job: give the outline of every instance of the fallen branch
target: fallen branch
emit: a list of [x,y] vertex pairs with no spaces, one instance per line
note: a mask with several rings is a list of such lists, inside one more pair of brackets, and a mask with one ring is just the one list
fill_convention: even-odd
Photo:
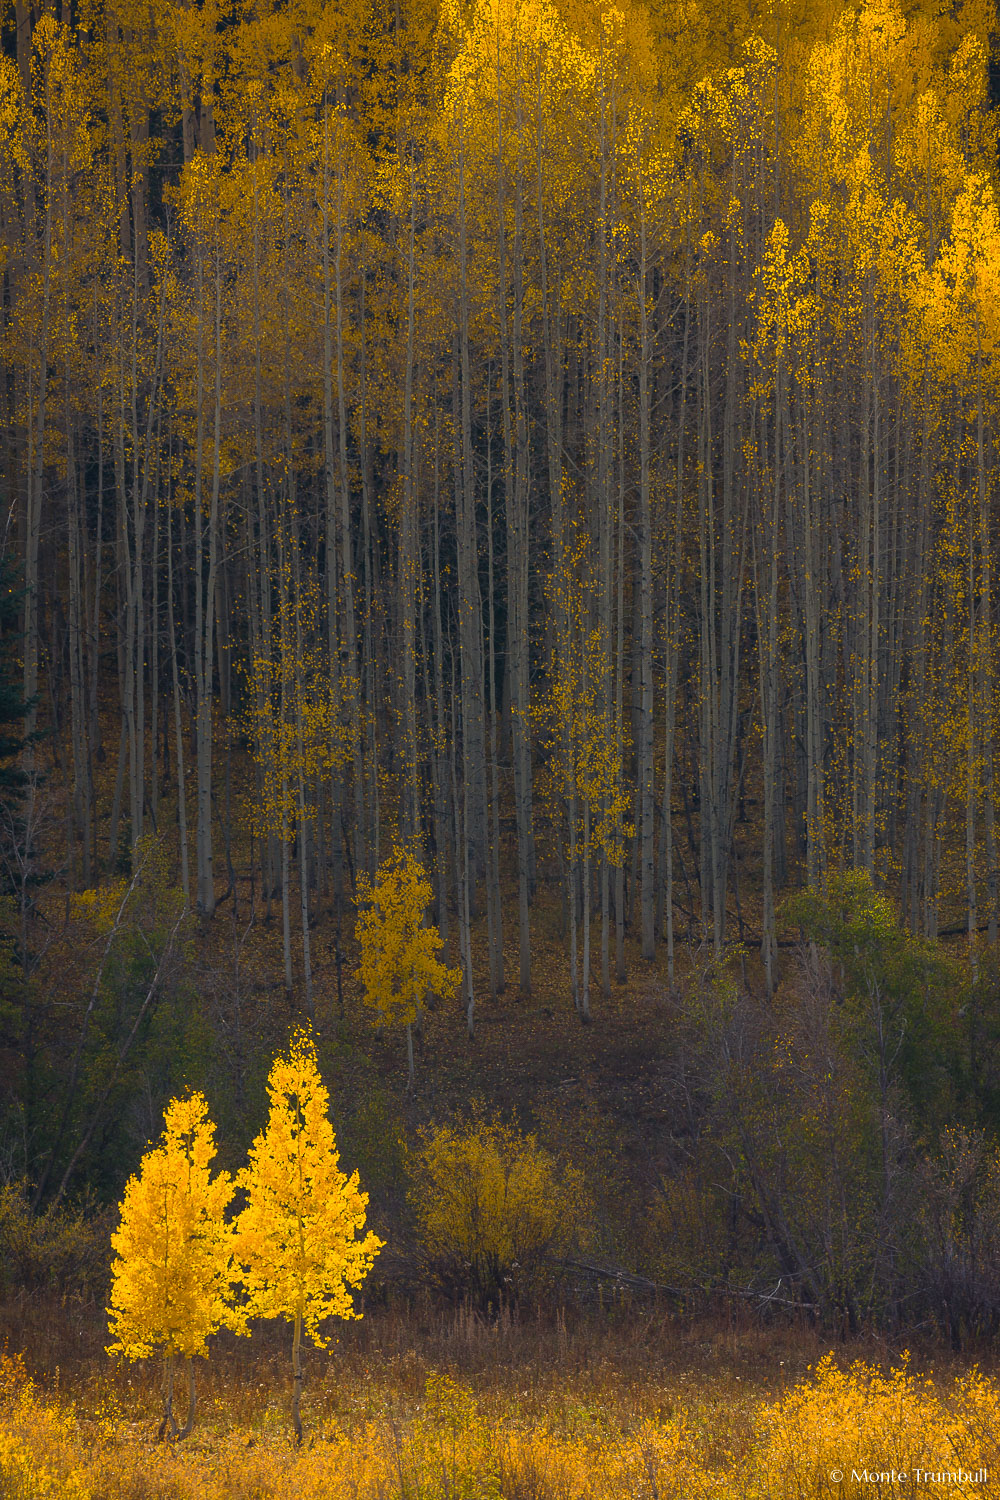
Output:
[[563,1259],[554,1263],[560,1268],[580,1273],[633,1291],[671,1296],[686,1299],[696,1296],[719,1296],[756,1303],[759,1306],[777,1305],[803,1311],[819,1312],[819,1304],[778,1296],[784,1281],[780,1278],[771,1292],[725,1287],[679,1287],[657,1282],[647,1277],[618,1268],[600,1266],[574,1259]]

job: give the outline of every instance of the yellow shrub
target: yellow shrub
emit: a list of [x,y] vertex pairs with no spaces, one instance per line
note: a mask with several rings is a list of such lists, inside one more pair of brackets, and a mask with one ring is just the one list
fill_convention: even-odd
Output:
[[90,1500],[92,1490],[84,1481],[83,1453],[77,1448],[74,1452],[75,1422],[73,1412],[59,1410],[39,1398],[32,1382],[26,1378],[21,1360],[0,1354],[0,1493],[4,1500]]
[[755,1480],[748,1493],[759,1498],[836,1495],[841,1500],[858,1500],[880,1490],[897,1495],[925,1493],[934,1481],[919,1476],[964,1471],[971,1478],[950,1484],[951,1494],[976,1494],[975,1471],[995,1472],[1000,1450],[1000,1388],[975,1371],[958,1382],[952,1400],[944,1401],[930,1380],[912,1375],[905,1364],[887,1374],[861,1362],[843,1372],[829,1355],[819,1363],[812,1378],[799,1383],[779,1402],[762,1407],[758,1417],[759,1437],[754,1456]]
[[538,1281],[550,1259],[563,1251],[577,1233],[586,1214],[582,1175],[570,1167],[561,1168],[532,1135],[523,1136],[498,1122],[477,1121],[460,1132],[444,1125],[427,1132],[419,1157],[413,1198],[425,1256],[435,1277],[449,1289],[468,1293],[486,1305],[514,1299]]

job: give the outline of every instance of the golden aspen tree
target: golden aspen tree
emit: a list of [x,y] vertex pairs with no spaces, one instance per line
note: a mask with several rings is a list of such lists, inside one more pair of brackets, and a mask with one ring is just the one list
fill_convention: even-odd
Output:
[[[340,102],[347,87],[342,68],[335,68],[332,43],[324,43],[322,58],[322,207],[320,232],[323,302],[323,392],[326,495],[326,559],[330,672],[334,683],[347,710],[343,721],[351,726],[355,836],[361,865],[367,840],[360,730],[355,550],[352,538],[348,399],[350,318],[347,291],[351,276],[352,226],[364,215],[368,189],[364,178],[365,158]],[[341,897],[341,808],[344,798],[341,776],[334,775],[331,786],[333,806],[331,820],[335,891],[339,917]],[[331,108],[331,94],[338,104]]]
[[[109,1316],[114,1341],[107,1350],[131,1360],[162,1352],[164,1411],[157,1436],[184,1437],[190,1433],[195,1413],[195,1390],[192,1357],[207,1355],[207,1339],[223,1327],[244,1333],[246,1321],[232,1299],[233,1263],[233,1234],[224,1217],[235,1187],[228,1173],[210,1174],[215,1155],[214,1130],[203,1095],[196,1093],[167,1105],[160,1144],[144,1155],[138,1175],[129,1179],[120,1208],[121,1224],[112,1236],[113,1260]],[[188,1361],[189,1401],[185,1427],[179,1434],[173,1412],[174,1359],[179,1355]]]
[[[556,643],[551,677],[546,692],[537,699],[534,712],[550,755],[549,778],[552,800],[559,810],[567,875],[567,902],[570,920],[570,969],[572,998],[582,1023],[590,1021],[590,928],[592,904],[592,860],[596,854],[616,869],[625,859],[626,841],[635,831],[626,816],[630,800],[625,784],[619,734],[610,729],[605,705],[603,676],[608,658],[608,643],[600,624],[588,629],[585,617],[586,593],[571,575],[563,579],[562,615],[565,623],[562,639]],[[577,912],[581,906],[583,928],[578,972]],[[579,543],[572,561],[578,564],[586,552],[586,543]]]
[[398,846],[380,865],[373,880],[359,876],[357,935],[361,948],[360,976],[367,1003],[376,1010],[383,1024],[406,1024],[409,1088],[414,1082],[412,1027],[418,1021],[423,998],[429,993],[448,999],[456,993],[462,977],[460,968],[449,969],[437,958],[443,944],[438,929],[425,920],[433,889],[424,869],[409,851]]
[[937,737],[939,766],[944,750],[951,768],[941,767],[940,779],[957,808],[964,800],[966,925],[973,975],[978,965],[978,884],[985,861],[988,940],[995,943],[997,924],[997,855],[994,771],[996,721],[990,488],[986,435],[996,419],[997,292],[1000,281],[1000,219],[994,189],[982,173],[968,173],[952,208],[950,235],[934,265],[916,279],[912,292],[919,341],[932,348],[935,392],[941,406],[954,412],[950,439],[943,439],[938,487],[945,504],[937,542],[939,580],[951,629],[941,631],[940,714],[942,732]]
[[633,687],[636,712],[636,776],[638,787],[639,861],[642,958],[655,957],[654,758],[653,586],[653,537],[651,491],[650,395],[653,374],[650,281],[655,258],[657,222],[669,218],[672,183],[669,162],[656,137],[655,116],[649,98],[640,98],[621,146],[619,167],[623,185],[623,231],[627,231],[633,282],[629,299],[634,305],[636,359],[639,486],[636,526],[637,575],[636,579],[638,640],[632,644],[638,667],[638,681]]
[[303,1439],[300,1409],[303,1378],[301,1352],[303,1329],[322,1348],[327,1343],[319,1327],[326,1317],[359,1318],[350,1291],[361,1286],[383,1242],[370,1230],[364,1234],[368,1195],[361,1190],[356,1170],[349,1178],[339,1169],[339,1157],[329,1114],[329,1095],[318,1070],[315,1046],[308,1032],[295,1033],[286,1052],[275,1058],[267,1082],[270,1110],[267,1125],[251,1145],[248,1165],[236,1176],[236,1186],[246,1193],[246,1204],[235,1223],[235,1254],[240,1267],[247,1317],[280,1318],[293,1323],[293,1388],[292,1417],[297,1443]]
[[[755,396],[773,403],[777,415],[772,425],[772,451],[761,455],[761,478],[770,481],[760,487],[759,520],[754,529],[753,565],[759,664],[759,693],[763,746],[764,817],[763,822],[762,956],[768,993],[774,989],[777,948],[774,890],[775,798],[777,756],[778,642],[778,564],[780,552],[780,515],[783,462],[781,446],[784,434],[781,418],[785,408],[785,385],[788,380],[789,346],[795,319],[792,304],[801,270],[796,258],[788,256],[788,231],[782,219],[775,220],[758,268],[754,298],[757,314],[756,355],[762,367],[754,387]],[[815,832],[807,827],[810,848]]]
[[607,670],[609,644],[600,627],[594,628],[583,643],[581,673],[565,676],[557,686],[561,717],[569,724],[573,748],[575,790],[583,813],[576,843],[582,863],[583,918],[581,1020],[589,1020],[591,863],[595,856],[601,858],[605,934],[606,930],[606,878],[608,867],[620,868],[626,856],[626,839],[632,836],[633,828],[626,815],[631,800],[625,784],[620,737],[609,721],[603,678]]
[[283,938],[286,992],[292,993],[288,851],[294,837],[299,839],[305,1006],[311,1020],[314,1003],[309,939],[308,870],[304,852],[307,822],[315,817],[320,777],[331,769],[339,769],[351,758],[350,718],[338,700],[337,689],[350,692],[353,686],[342,676],[333,683],[322,641],[322,601],[312,579],[294,580],[290,563],[282,556],[279,601],[271,621],[270,639],[261,643],[253,655],[248,676],[252,698],[248,718],[254,757],[261,777],[261,798],[253,813],[253,829],[263,837],[278,835],[282,849],[283,889]]
[[[195,611],[194,656],[197,801],[196,834],[197,907],[203,917],[211,917],[215,908],[212,801],[213,733],[216,634],[221,518],[224,503],[223,476],[223,259],[227,250],[226,219],[231,208],[231,184],[214,152],[202,151],[195,156],[183,175],[181,201],[184,224],[192,246],[196,288],[193,339],[196,359],[192,394],[194,437],[193,526],[195,543],[193,576]],[[210,461],[209,493],[206,498],[206,455]],[[211,444],[206,431],[206,419],[211,413]]]

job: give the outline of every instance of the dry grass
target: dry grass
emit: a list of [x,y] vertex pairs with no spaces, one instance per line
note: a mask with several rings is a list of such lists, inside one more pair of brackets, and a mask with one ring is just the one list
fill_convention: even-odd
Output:
[[[0,1495],[19,1500],[279,1500],[578,1500],[664,1500],[713,1495],[769,1500],[925,1492],[914,1471],[1000,1470],[1000,1383],[952,1365],[923,1380],[907,1371],[900,1350],[870,1345],[824,1362],[825,1342],[810,1329],[768,1330],[750,1322],[681,1324],[654,1310],[487,1322],[467,1311],[384,1309],[344,1329],[333,1351],[308,1355],[305,1447],[297,1452],[290,1443],[288,1353],[283,1329],[263,1328],[248,1342],[229,1341],[200,1372],[198,1420],[193,1438],[174,1449],[153,1443],[159,1399],[155,1367],[114,1365],[100,1353],[100,1320],[25,1304],[5,1312],[9,1348],[26,1335],[33,1368],[9,1356],[0,1373]],[[947,1485],[950,1495],[984,1496],[1000,1492],[990,1478]],[[904,1483],[871,1484],[852,1475],[906,1469]]]

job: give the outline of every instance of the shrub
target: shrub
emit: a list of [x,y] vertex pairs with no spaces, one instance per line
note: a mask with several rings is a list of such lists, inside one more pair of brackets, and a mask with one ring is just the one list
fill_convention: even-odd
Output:
[[82,1206],[62,1207],[37,1214],[32,1211],[25,1183],[0,1184],[0,1292],[50,1290],[85,1301],[104,1298],[109,1270],[108,1240],[111,1212],[90,1213]]
[[479,1120],[460,1130],[443,1125],[425,1132],[417,1163],[412,1195],[426,1268],[433,1280],[450,1293],[469,1297],[481,1306],[496,1308],[506,1302],[514,1302],[539,1285],[557,1256],[565,1251],[577,1235],[587,1214],[582,1175],[570,1166],[562,1167],[539,1145],[534,1135],[524,1136],[497,1121]]
[[930,1379],[910,1372],[905,1353],[902,1365],[885,1372],[859,1360],[847,1370],[838,1367],[831,1353],[775,1403],[761,1407],[756,1414],[757,1437],[743,1494],[756,1500],[795,1500],[799,1497],[837,1496],[841,1500],[862,1500],[862,1496],[896,1494],[915,1496],[939,1485],[954,1487],[956,1493],[973,1494],[997,1460],[998,1387],[975,1369],[956,1380],[947,1398]]

